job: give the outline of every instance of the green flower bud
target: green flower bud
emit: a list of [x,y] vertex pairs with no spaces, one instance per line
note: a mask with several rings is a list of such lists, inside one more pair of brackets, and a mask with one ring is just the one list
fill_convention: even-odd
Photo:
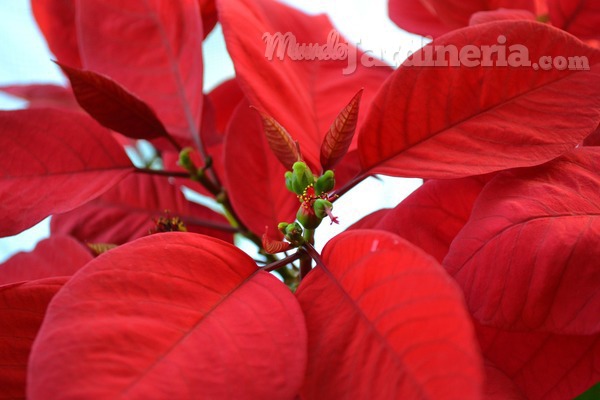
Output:
[[314,183],[314,177],[312,173],[308,167],[304,162],[299,161],[294,163],[292,168],[293,170],[293,176],[291,180],[292,191],[299,195],[301,195],[303,192],[309,185]]
[[288,234],[287,233],[286,229],[290,224],[283,222],[282,222],[278,224],[278,230],[284,235]]
[[322,176],[318,178],[314,186],[315,188],[315,192],[317,196],[323,193],[329,192],[334,188],[335,184],[334,172],[331,170],[327,170]]
[[314,212],[317,217],[322,219],[328,216],[332,223],[339,223],[337,218],[331,213],[333,206],[331,202],[327,200],[323,199],[316,199],[313,205]]
[[292,172],[290,171],[286,171],[284,177],[285,175],[285,183],[288,190],[292,192],[295,192],[293,185],[294,176]]
[[321,223],[322,219],[317,216],[312,208],[308,207],[303,203],[299,208],[296,217],[297,219],[302,225],[305,229],[316,229]]
[[286,225],[285,230],[285,237],[288,241],[294,245],[299,246],[304,243],[303,232],[302,226],[296,222]]
[[190,147],[185,147],[187,148],[182,149],[179,155],[179,165],[180,165],[192,175],[195,175],[197,172],[197,167],[196,167],[191,159],[191,153],[194,149]]

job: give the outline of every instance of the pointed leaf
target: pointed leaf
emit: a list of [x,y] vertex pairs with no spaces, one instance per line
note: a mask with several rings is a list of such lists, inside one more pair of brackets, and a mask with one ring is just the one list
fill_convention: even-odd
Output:
[[281,222],[291,222],[295,220],[296,213],[300,205],[297,197],[286,189],[284,175],[286,170],[273,154],[268,145],[257,113],[249,108],[249,104],[245,100],[237,108],[228,127],[224,149],[226,181],[231,203],[241,219],[248,228],[257,235],[262,235],[267,225],[271,232],[277,232],[277,225]]
[[291,170],[294,163],[302,160],[297,144],[284,127],[279,124],[275,119],[264,112],[254,108],[260,116],[263,123],[263,127],[267,142],[271,150],[286,170]]
[[[362,167],[372,173],[429,178],[451,178],[482,174],[503,169],[541,164],[558,156],[573,148],[596,128],[600,119],[600,86],[595,84],[600,78],[600,51],[587,47],[568,34],[543,24],[521,21],[502,21],[467,28],[447,34],[413,55],[408,62],[415,62],[436,46],[446,46],[457,51],[476,47],[497,45],[499,36],[506,38],[506,46],[523,46],[516,49],[527,49],[531,62],[536,62],[543,56],[557,57],[586,56],[591,70],[536,70],[532,67],[497,66],[424,67],[410,66],[405,62],[382,87],[370,111],[359,135],[359,148]],[[431,82],[436,82],[436,90],[421,90],[429,86]],[[510,54],[514,49],[507,52],[506,60],[511,60]]]
[[132,174],[103,195],[85,205],[67,213],[53,216],[51,223],[52,234],[58,233],[71,235],[83,242],[122,244],[147,235],[151,229],[155,228],[155,219],[163,216],[167,213],[172,217],[179,217],[190,232],[201,233],[231,242],[233,239],[229,224],[224,217],[207,208],[188,201],[178,187],[171,185],[165,177],[142,174]]
[[2,389],[0,393],[0,400],[26,399],[26,382],[28,361],[32,344],[42,323],[48,303],[68,279],[67,277],[57,277],[18,283],[0,286],[0,319],[2,323],[2,332],[0,336],[0,385]]
[[600,229],[600,149],[596,147],[584,147],[550,163],[538,167],[501,173],[486,186],[475,204],[470,220],[452,243],[444,264],[464,290],[467,303],[475,318],[485,324],[507,329],[524,330],[535,329],[564,334],[590,334],[600,332],[600,319],[597,314],[600,307],[600,275],[597,270],[600,251],[597,241]]
[[74,111],[80,111],[81,109],[77,103],[72,93],[69,89],[62,86],[47,84],[31,84],[27,85],[19,85],[1,86],[0,91],[8,94],[28,101],[28,108],[44,108],[48,107],[66,109]]
[[203,68],[201,47],[203,38],[198,1],[120,0],[87,0],[78,2],[78,31],[82,61],[84,68],[110,77],[144,101],[155,111],[170,133],[184,139],[197,139],[202,111],[202,80]]
[[73,91],[80,106],[97,121],[104,126],[133,139],[151,139],[161,136],[168,136],[167,132],[153,110],[145,103],[109,78],[93,72],[69,67],[63,64],[57,63],[70,80]]
[[340,112],[329,129],[321,145],[320,162],[323,170],[332,169],[346,154],[352,142],[357,125],[360,101],[363,92],[362,88]]
[[469,318],[465,311],[461,293],[435,260],[396,235],[381,231],[352,231],[338,236],[328,243],[323,253],[323,264],[310,272],[301,283],[296,295],[304,312],[308,329],[309,357],[305,381],[301,394],[306,399],[411,399],[416,398],[479,399],[482,386],[482,367]]
[[[28,395],[30,399],[79,398],[134,398],[293,399],[300,385],[306,362],[306,332],[301,311],[291,292],[273,276],[258,269],[250,257],[230,244],[204,236],[188,233],[166,233],[144,238],[105,253],[91,262],[68,282],[52,301],[32,351],[28,379]],[[56,367],[56,359],[61,359],[60,368]]]
[[38,243],[33,251],[29,252],[21,252],[16,254],[0,265],[0,285],[17,282],[60,276],[70,276],[83,266],[93,258],[91,253],[88,249],[71,237],[64,235],[54,235]]
[[1,214],[0,235],[5,236],[15,234],[35,224],[51,214],[69,211],[102,194],[133,170],[131,163],[123,150],[115,141],[109,132],[83,114],[50,109],[38,109],[0,112],[0,183],[0,210]]

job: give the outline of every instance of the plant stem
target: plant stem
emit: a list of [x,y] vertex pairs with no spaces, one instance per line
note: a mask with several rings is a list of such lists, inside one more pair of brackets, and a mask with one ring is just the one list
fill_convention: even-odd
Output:
[[133,172],[152,175],[170,177],[175,177],[190,178],[189,173],[181,171],[168,171],[160,170],[145,168],[136,168]]
[[[302,279],[311,271],[312,267],[312,260],[309,254],[305,253],[300,257],[300,279]],[[314,250],[313,244],[314,246],[314,229],[305,229],[304,234],[305,245],[310,245]]]

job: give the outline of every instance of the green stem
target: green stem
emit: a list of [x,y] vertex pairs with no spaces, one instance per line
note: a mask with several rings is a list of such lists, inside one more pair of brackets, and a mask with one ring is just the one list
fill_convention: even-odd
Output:
[[[312,258],[307,253],[303,252],[303,254],[300,258],[300,279],[302,279],[311,271],[312,267]],[[311,246],[314,245],[314,229],[305,229],[303,237],[304,237],[305,243]]]

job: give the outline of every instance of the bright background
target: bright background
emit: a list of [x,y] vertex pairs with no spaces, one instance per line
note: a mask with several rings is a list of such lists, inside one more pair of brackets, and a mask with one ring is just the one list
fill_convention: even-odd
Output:
[[[338,30],[351,42],[396,66],[411,53],[424,45],[421,38],[407,33],[396,27],[387,16],[387,0],[347,0],[343,2],[331,0],[289,0],[284,2],[302,9],[309,13],[327,13]],[[39,83],[65,84],[66,80],[60,72],[57,66],[50,61],[53,57],[49,52],[31,14],[29,0],[0,1],[0,85]],[[317,231],[317,247],[322,247],[326,240],[367,214],[382,207],[393,207],[417,187],[422,181],[415,179],[394,179],[385,177],[381,180],[369,179],[335,203],[334,214],[340,217],[340,225],[329,226],[325,221]],[[224,80],[234,75],[233,65],[227,54],[219,26],[204,43],[205,65],[205,92],[210,90]],[[0,263],[15,252],[31,250],[38,241],[49,235],[49,218],[36,226],[16,236],[0,239]],[[0,109],[15,109],[24,107],[25,102],[0,93]]]

